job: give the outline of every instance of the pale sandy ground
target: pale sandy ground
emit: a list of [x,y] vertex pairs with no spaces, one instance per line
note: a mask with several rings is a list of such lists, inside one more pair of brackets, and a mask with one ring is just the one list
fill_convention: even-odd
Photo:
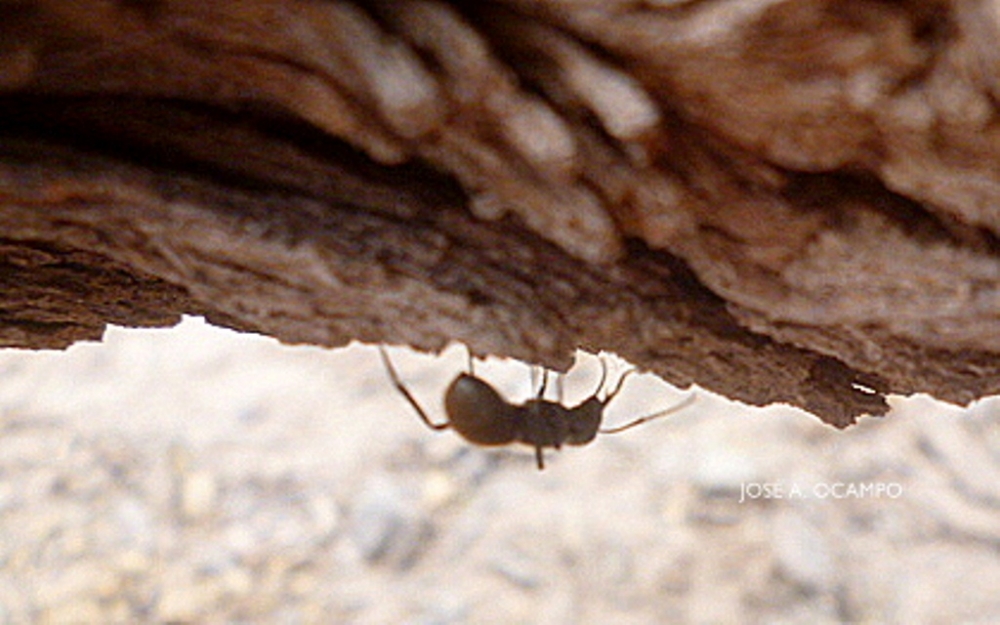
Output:
[[[338,351],[284,347],[271,340],[226,332],[190,319],[173,331],[110,331],[103,344],[79,345],[64,353],[0,352],[0,623],[221,622],[394,624],[521,623],[915,623],[1000,622],[1000,400],[983,401],[964,411],[923,398],[895,399],[893,414],[841,433],[791,409],[751,410],[702,393],[694,406],[675,416],[552,455],[540,474],[528,449],[484,450],[470,447],[451,432],[435,433],[424,428],[388,382],[373,348],[360,346]],[[399,370],[436,416],[444,387],[465,363],[457,348],[438,360],[395,352]],[[684,393],[647,378],[635,378],[607,418],[609,424],[677,401]],[[481,365],[477,371],[517,401],[529,394],[529,371],[521,365]],[[569,377],[569,403],[577,402],[595,382],[597,366],[591,358]],[[768,484],[767,495],[740,503],[747,485]]]

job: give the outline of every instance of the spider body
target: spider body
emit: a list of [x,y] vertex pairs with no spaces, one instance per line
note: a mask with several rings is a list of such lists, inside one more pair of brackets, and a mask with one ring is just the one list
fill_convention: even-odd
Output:
[[413,407],[423,422],[433,430],[452,429],[469,442],[480,446],[499,446],[518,442],[534,447],[538,469],[544,469],[543,449],[549,448],[560,449],[563,444],[578,446],[590,443],[598,433],[617,433],[645,422],[677,411],[694,401],[694,394],[675,406],[632,421],[623,426],[602,430],[600,427],[605,409],[623,388],[624,382],[634,369],[623,374],[613,390],[602,399],[599,396],[607,378],[607,367],[602,359],[602,379],[593,394],[578,405],[569,407],[543,397],[547,383],[547,370],[543,375],[542,383],[534,397],[521,404],[515,404],[506,400],[489,384],[472,373],[471,354],[469,360],[469,372],[460,374],[449,386],[445,393],[444,404],[448,420],[438,424],[431,420],[400,379],[384,347],[379,345],[382,360],[394,385]]

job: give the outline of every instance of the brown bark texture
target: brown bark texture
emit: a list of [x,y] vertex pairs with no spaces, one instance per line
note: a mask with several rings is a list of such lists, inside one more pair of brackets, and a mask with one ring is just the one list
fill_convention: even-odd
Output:
[[288,342],[338,346],[354,339],[435,349],[458,339],[475,351],[565,368],[575,347],[613,351],[679,385],[695,384],[751,404],[794,403],[838,427],[887,411],[885,394],[925,392],[961,404],[1000,390],[1000,3],[993,0],[651,0],[446,2],[442,0],[80,0],[0,1],[0,346],[56,348],[100,336],[105,325],[167,326],[186,313]]

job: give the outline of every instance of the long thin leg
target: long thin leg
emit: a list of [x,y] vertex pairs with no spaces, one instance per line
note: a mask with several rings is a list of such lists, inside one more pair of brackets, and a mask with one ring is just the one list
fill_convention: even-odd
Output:
[[537,466],[539,470],[544,470],[544,466],[543,449],[541,446],[535,446],[535,453]]
[[543,367],[541,369],[541,383],[536,395],[535,398],[539,400],[543,399],[548,384],[549,370]]
[[434,430],[443,430],[451,425],[447,422],[440,424],[433,423],[400,379],[392,363],[384,346],[380,344],[379,349],[383,363],[393,384],[407,400],[415,410],[423,422],[429,427]]
[[592,398],[596,398],[604,386],[607,378],[607,366],[606,361],[598,356],[601,365],[602,371],[601,377],[597,387],[594,392],[590,397]]
[[474,359],[470,349],[466,344],[468,371],[470,376],[474,376]]
[[625,380],[632,374],[636,373],[636,369],[632,368],[625,372],[619,379],[613,391],[612,391],[605,397],[604,401],[605,405],[611,402],[614,398],[623,388]]
[[603,434],[611,434],[620,432],[650,421],[676,412],[690,405],[698,398],[693,392],[692,394],[679,403],[671,407],[637,419],[624,425],[606,429],[600,429],[599,432]]

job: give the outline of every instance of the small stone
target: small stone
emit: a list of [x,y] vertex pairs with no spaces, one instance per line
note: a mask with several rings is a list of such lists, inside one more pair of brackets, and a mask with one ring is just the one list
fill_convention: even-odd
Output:
[[432,510],[442,507],[455,500],[459,493],[459,487],[455,480],[451,475],[443,471],[438,470],[430,472],[423,484],[422,503],[424,507]]
[[740,491],[742,484],[755,480],[758,473],[757,469],[753,462],[732,449],[722,448],[705,454],[700,461],[693,476],[693,480],[700,492],[706,496],[719,496],[727,498]]
[[152,564],[151,558],[145,552],[135,549],[130,549],[122,553],[117,557],[118,567],[123,573],[128,573],[132,574],[146,572]]
[[818,529],[797,514],[785,513],[777,517],[773,524],[773,544],[778,567],[784,577],[808,592],[815,592],[825,590],[834,578],[833,561],[827,541]]
[[218,492],[217,481],[214,476],[206,471],[194,471],[184,476],[181,493],[181,513],[186,519],[193,520],[204,518],[212,512],[216,504]]
[[313,497],[309,500],[308,509],[311,518],[315,528],[318,532],[324,535],[328,535],[334,532],[340,524],[340,513],[336,501],[326,494]]
[[241,568],[234,567],[227,570],[222,576],[219,584],[224,587],[227,592],[233,595],[242,596],[249,594],[253,588],[253,579],[247,571]]
[[431,526],[415,506],[413,494],[396,482],[383,477],[371,479],[358,496],[352,515],[350,536],[364,558],[370,562],[387,561],[402,569],[406,569],[413,565],[425,547]]
[[145,502],[137,498],[129,497],[119,502],[114,508],[112,518],[117,524],[120,535],[127,538],[129,542],[147,544],[152,543],[152,538],[155,534],[153,518]]
[[100,606],[95,599],[80,599],[46,610],[40,620],[41,623],[56,625],[71,623],[98,623],[105,620]]
[[539,586],[542,578],[534,563],[523,554],[508,553],[495,557],[491,563],[491,568],[513,584],[526,589],[531,589]]
[[210,606],[217,602],[221,595],[221,590],[217,583],[199,583],[193,580],[188,580],[181,583],[171,583],[167,582],[162,585],[162,591],[156,609],[156,620],[163,622],[194,622],[199,620]]

